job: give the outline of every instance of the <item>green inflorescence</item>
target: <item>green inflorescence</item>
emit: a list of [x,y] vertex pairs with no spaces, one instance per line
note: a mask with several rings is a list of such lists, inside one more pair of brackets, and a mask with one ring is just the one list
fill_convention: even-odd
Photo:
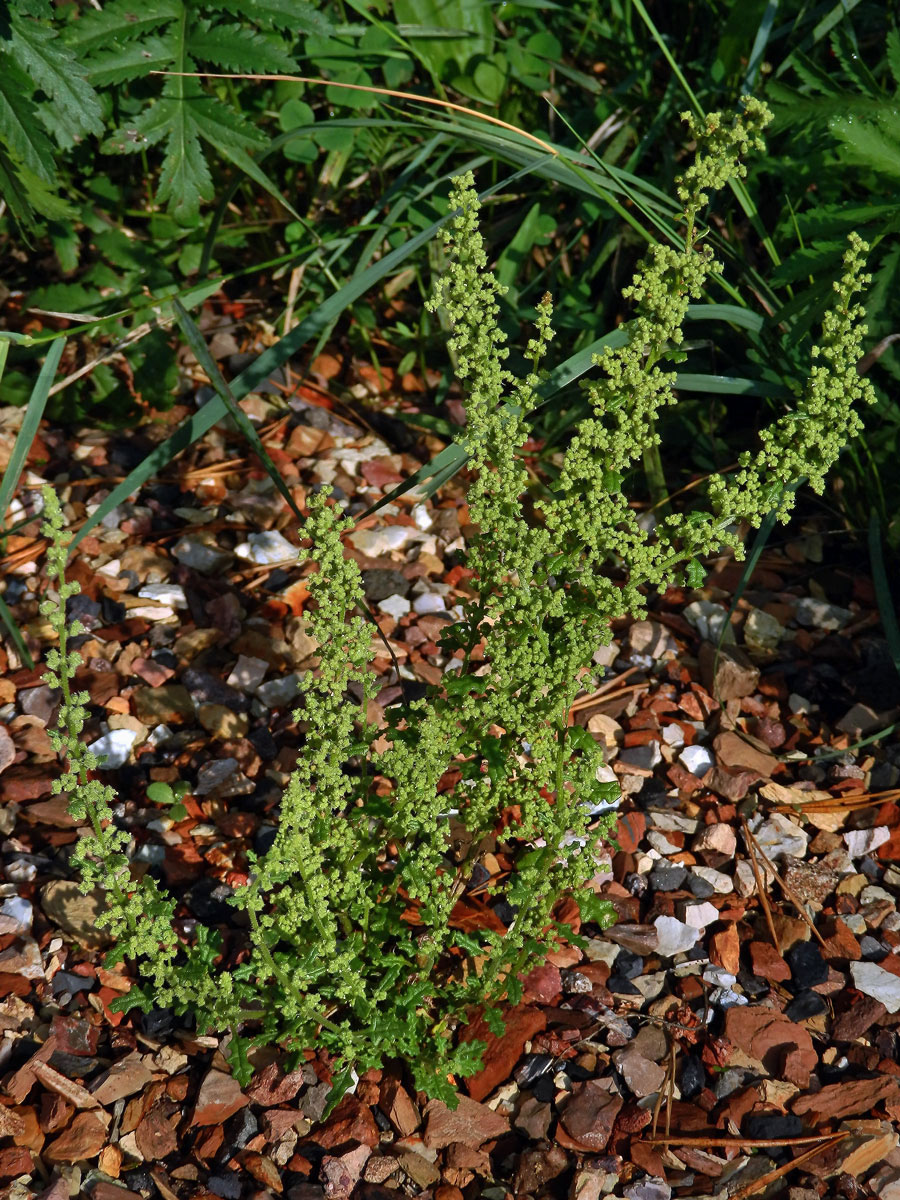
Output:
[[[501,288],[489,268],[472,174],[454,180],[451,217],[442,236],[451,260],[430,304],[447,315],[456,370],[467,394],[466,448],[474,471],[468,503],[473,524],[470,595],[442,642],[455,667],[428,698],[387,710],[384,729],[368,719],[375,686],[359,569],[342,554],[341,535],[352,526],[330,502],[327,488],[311,498],[304,533],[319,569],[311,581],[310,633],[318,644],[319,665],[305,676],[296,717],[306,730],[306,743],[283,797],[275,842],[264,856],[249,855],[249,881],[231,897],[250,923],[239,965],[224,958],[220,932],[200,927],[190,939],[174,933],[175,902],[149,877],[130,877],[126,834],[115,826],[115,793],[90,776],[101,765],[81,742],[88,696],[70,692],[79,657],[66,644],[82,627],[66,623],[65,602],[79,587],[64,580],[67,538],[57,497],[45,489],[50,576],[58,591],[41,606],[60,638],[45,679],[64,694],[54,746],[69,762],[56,790],[66,792],[82,833],[75,856],[85,889],[102,888],[110,903],[103,922],[117,940],[112,959],[136,959],[147,982],[119,1001],[119,1007],[165,1005],[195,1013],[202,1028],[232,1031],[228,1049],[239,1080],[250,1079],[249,1046],[276,1042],[297,1054],[315,1044],[335,1055],[334,1103],[359,1072],[398,1055],[411,1065],[417,1086],[453,1105],[453,1077],[477,1070],[483,1044],[453,1036],[479,1010],[496,1032],[502,1028],[501,1001],[518,1002],[522,975],[573,930],[556,920],[560,898],[573,891],[584,920],[607,924],[614,914],[598,894],[597,850],[608,837],[616,786],[604,780],[602,752],[586,730],[568,723],[571,706],[616,618],[644,613],[646,589],[700,581],[702,558],[727,546],[741,553],[738,525],[758,526],[770,511],[786,520],[802,477],[818,489],[841,448],[861,427],[856,407],[873,399],[872,388],[855,370],[865,329],[853,294],[866,283],[863,242],[853,237],[804,396],[796,408],[762,432],[760,451],[743,455],[737,475],[709,482],[709,510],[670,514],[648,533],[621,491],[624,477],[658,436],[656,416],[675,401],[674,374],[660,365],[678,349],[688,305],[721,267],[695,231],[708,192],[743,174],[742,156],[758,145],[770,114],[750,98],[731,124],[716,115],[689,123],[698,152],[676,187],[684,208],[684,246],[651,248],[626,292],[637,308],[624,345],[595,359],[602,375],[590,388],[591,413],[577,428],[553,491],[525,515],[529,478],[520,454],[552,331],[551,297],[540,301],[524,379],[512,376],[499,320]],[[487,849],[500,843],[516,864],[509,878],[488,880],[489,895],[513,915],[502,924],[489,908],[467,923],[462,902]]]

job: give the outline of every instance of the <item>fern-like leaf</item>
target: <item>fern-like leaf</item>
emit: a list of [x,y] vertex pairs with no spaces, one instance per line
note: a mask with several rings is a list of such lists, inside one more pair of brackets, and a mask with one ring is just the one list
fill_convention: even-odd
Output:
[[108,0],[101,9],[92,9],[85,6],[77,20],[72,22],[66,33],[66,42],[82,59],[95,53],[113,54],[129,42],[155,31],[178,18],[183,12],[183,0]]
[[845,117],[834,119],[830,124],[831,131],[843,145],[842,160],[900,179],[900,120],[893,110],[881,112],[875,121],[853,121]]
[[[304,0],[255,0],[252,6],[252,14],[255,21],[272,28],[281,28],[296,34],[329,36],[333,31],[334,25],[327,15],[317,10]],[[246,0],[216,0],[214,8],[245,18],[249,15]]]
[[30,18],[14,14],[12,20],[10,46],[16,62],[53,103],[41,108],[41,117],[62,147],[70,146],[88,134],[101,134],[103,127],[99,97],[86,79],[74,55],[63,43],[54,30]]
[[150,35],[142,40],[128,42],[106,52],[91,57],[86,74],[91,82],[98,87],[140,78],[155,70],[165,70],[172,65],[172,53],[170,43],[158,35]]
[[0,135],[13,159],[20,163],[34,175],[48,183],[52,182],[54,165],[52,142],[42,128],[37,115],[37,108],[31,98],[32,87],[28,78],[7,53],[0,53]]
[[61,198],[47,181],[30,170],[20,162],[16,162],[0,142],[0,194],[6,202],[13,217],[20,226],[27,228],[35,228],[34,214],[47,219],[60,222],[74,217],[74,209]]
[[193,59],[213,63],[228,71],[268,73],[285,73],[296,72],[298,68],[296,61],[287,51],[279,37],[263,34],[256,30],[229,24],[212,25],[208,20],[198,23],[190,32],[187,43],[189,53]]

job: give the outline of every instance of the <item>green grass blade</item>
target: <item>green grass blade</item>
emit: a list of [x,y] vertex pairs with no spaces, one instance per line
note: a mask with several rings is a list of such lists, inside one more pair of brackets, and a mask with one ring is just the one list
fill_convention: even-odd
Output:
[[199,329],[186,310],[176,298],[174,303],[177,321],[188,344],[200,365],[206,373],[211,384],[240,430],[254,450],[277,489],[300,522],[304,521],[303,515],[262,442],[257,431],[246,414],[238,405],[208,348]]
[[884,563],[881,534],[881,525],[877,513],[873,510],[870,515],[868,531],[868,546],[874,586],[882,625],[892,660],[896,670],[900,675],[900,629]]
[[34,386],[25,411],[21,428],[18,434],[7,466],[0,481],[0,528],[4,523],[7,511],[44,412],[50,389],[64,348],[65,338],[57,338],[50,346]]
[[708,304],[688,304],[686,319],[698,321],[713,320],[722,320],[755,333],[761,332],[765,325],[765,318],[761,315],[750,310],[733,305],[712,303]]
[[741,377],[694,373],[677,373],[675,385],[677,390],[699,393],[711,393],[723,395],[750,395],[777,398],[790,398],[792,394],[789,389],[765,382]]
[[15,622],[11,612],[2,597],[0,597],[0,620],[6,628],[10,638],[17,651],[20,658],[30,671],[35,669],[34,661]]
[[779,0],[768,0],[767,6],[759,25],[751,50],[746,73],[741,89],[743,93],[752,93],[760,67],[764,59],[765,52],[779,4]]
[[[344,309],[397,267],[435,235],[444,222],[443,218],[390,253],[347,283],[274,346],[265,351],[231,383],[230,390],[234,400],[239,401],[275,370],[286,362],[308,341],[314,337]],[[217,395],[183,423],[172,435],[153,450],[106,498],[79,530],[72,542],[73,548],[118,504],[125,500],[178,455],[200,438],[227,414],[228,410],[221,396]]]
[[705,116],[704,110],[683,74],[680,68],[641,0],[631,0],[632,5],[637,11],[670,67],[677,78],[690,102],[699,116]]

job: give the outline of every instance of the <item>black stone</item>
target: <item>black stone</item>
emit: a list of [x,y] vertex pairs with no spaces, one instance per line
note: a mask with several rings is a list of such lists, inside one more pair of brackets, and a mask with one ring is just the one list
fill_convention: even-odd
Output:
[[149,1169],[139,1166],[123,1172],[121,1179],[127,1189],[144,1194],[159,1195]]
[[220,882],[214,878],[202,878],[192,885],[185,893],[185,900],[193,915],[204,923],[234,924],[237,911],[226,902],[233,893],[233,889],[226,884]]
[[511,926],[516,914],[516,909],[505,900],[500,899],[491,906],[492,910],[503,924],[508,927]]
[[97,1057],[87,1057],[58,1050],[54,1050],[49,1060],[49,1065],[70,1080],[87,1079],[97,1071],[103,1064]]
[[28,589],[24,579],[12,577],[7,580],[3,597],[7,606],[17,604]]
[[530,1089],[552,1066],[555,1060],[550,1054],[530,1054],[514,1072],[514,1078],[519,1087],[523,1089]]
[[227,1120],[224,1126],[225,1140],[222,1148],[217,1157],[220,1161],[228,1161],[233,1155],[234,1151],[242,1149],[255,1137],[259,1130],[259,1123],[257,1117],[248,1107],[244,1107]]
[[272,570],[261,589],[270,593],[277,593],[288,587],[292,582],[292,576],[282,568],[277,567]]
[[737,977],[738,981],[741,985],[744,994],[751,998],[756,998],[768,993],[770,989],[769,984],[763,979],[758,978],[747,971],[741,970]]
[[872,881],[876,882],[880,879],[881,873],[881,868],[878,863],[872,857],[868,855],[862,859],[859,865],[859,871]]
[[706,1084],[706,1073],[701,1060],[697,1055],[689,1054],[684,1057],[679,1082],[679,1089],[684,1100],[690,1100],[700,1092]]
[[72,619],[85,620],[85,618],[97,618],[101,612],[101,605],[83,593],[78,593],[70,598],[67,602],[67,616]]
[[644,965],[643,958],[622,948],[616,958],[613,967],[613,972],[629,980],[639,977],[643,972]]
[[860,945],[861,957],[863,961],[872,962],[881,962],[887,955],[888,951],[880,941],[870,935],[864,935],[860,940]]
[[607,988],[612,992],[624,995],[633,995],[638,996],[642,994],[639,991],[628,979],[621,975],[617,974],[611,974],[607,982]]
[[249,710],[251,703],[250,698],[210,673],[194,667],[188,667],[181,673],[181,681],[196,702],[218,704],[226,706],[236,712],[244,712]]
[[209,1191],[225,1200],[239,1200],[242,1189],[241,1181],[233,1171],[221,1170],[210,1175],[207,1186]]
[[411,582],[399,571],[391,569],[369,569],[361,572],[362,582],[364,593],[370,604],[375,604],[395,594],[406,598],[411,588]]
[[637,897],[643,896],[646,892],[648,888],[648,878],[646,874],[632,873],[627,873],[624,878],[623,883],[630,895]]
[[263,760],[269,761],[277,757],[278,749],[277,745],[269,730],[266,726],[258,726],[249,733],[249,740]]
[[168,669],[177,670],[178,666],[178,661],[174,653],[168,648],[160,648],[152,655],[155,662]]
[[87,978],[67,971],[61,970],[54,975],[51,986],[53,995],[57,996],[65,992],[73,995],[79,992],[92,990],[95,984],[95,979]]
[[256,832],[253,843],[255,852],[259,855],[266,854],[273,844],[277,834],[276,826],[263,825]]
[[656,892],[667,892],[680,890],[688,874],[686,868],[680,865],[666,865],[654,869],[649,873],[650,884]]
[[114,600],[107,596],[103,596],[100,604],[102,620],[109,625],[114,625],[124,620],[126,616],[126,606],[120,602]]
[[592,1071],[574,1062],[571,1062],[566,1065],[565,1070],[566,1076],[574,1082],[581,1082],[596,1077],[596,1071]]
[[175,1023],[175,1015],[173,1010],[169,1008],[154,1008],[148,1013],[141,1013],[138,1019],[143,1033],[154,1040],[162,1040],[173,1030]]
[[804,990],[797,993],[794,999],[786,1008],[785,1014],[791,1021],[798,1022],[806,1020],[827,1010],[827,1004],[823,997],[811,990]]
[[803,1132],[803,1123],[800,1117],[792,1114],[773,1113],[771,1114],[749,1114],[745,1116],[741,1124],[741,1135],[754,1140],[773,1140],[800,1136]]
[[555,1098],[557,1090],[552,1073],[548,1073],[541,1076],[536,1082],[532,1090],[533,1097],[542,1103],[552,1103]]
[[688,876],[687,885],[692,895],[699,899],[707,899],[715,893],[715,888],[709,881],[692,873]]
[[799,942],[788,950],[785,956],[791,969],[793,983],[797,989],[804,990],[825,982],[828,975],[828,968],[822,957],[819,947],[811,942]]

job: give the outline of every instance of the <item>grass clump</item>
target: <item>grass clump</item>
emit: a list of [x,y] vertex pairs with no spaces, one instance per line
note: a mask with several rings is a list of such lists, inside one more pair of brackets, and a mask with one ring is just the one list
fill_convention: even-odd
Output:
[[[695,229],[708,192],[740,174],[743,155],[760,141],[769,113],[749,97],[733,123],[714,115],[691,127],[697,157],[676,185],[684,208],[684,245],[651,249],[626,292],[638,307],[624,346],[597,358],[603,375],[590,391],[592,412],[577,428],[554,491],[527,510],[528,477],[520,453],[552,329],[551,297],[541,300],[525,378],[510,374],[498,318],[501,287],[491,272],[478,226],[479,205],[470,173],[453,182],[454,214],[442,236],[451,260],[431,303],[449,318],[451,348],[467,398],[466,448],[474,473],[468,504],[477,532],[470,551],[471,594],[442,641],[456,668],[429,697],[387,711],[387,728],[375,728],[366,715],[375,690],[359,569],[342,555],[341,535],[352,526],[322,491],[311,499],[304,533],[319,569],[311,581],[311,633],[320,645],[320,666],[306,676],[296,718],[306,726],[306,745],[284,795],[276,839],[266,856],[250,855],[249,880],[230,901],[250,919],[243,962],[223,961],[220,933],[200,926],[191,942],[178,938],[172,925],[177,903],[148,878],[130,879],[123,832],[114,827],[112,790],[90,777],[99,764],[80,742],[88,696],[69,690],[78,657],[67,649],[66,600],[78,587],[64,581],[66,535],[57,497],[46,489],[51,578],[59,590],[42,607],[58,632],[61,646],[48,657],[48,682],[64,691],[55,747],[68,757],[68,771],[58,782],[83,830],[76,857],[85,888],[101,885],[111,902],[102,920],[117,940],[111,960],[134,959],[146,981],[116,1003],[120,1009],[163,1005],[195,1013],[201,1027],[232,1032],[228,1050],[238,1079],[248,1082],[251,1046],[276,1042],[297,1053],[315,1044],[335,1055],[334,1103],[358,1072],[397,1056],[409,1062],[418,1088],[454,1104],[453,1078],[477,1070],[482,1044],[453,1036],[479,1010],[494,1031],[503,1029],[501,1004],[521,999],[521,977],[573,930],[554,919],[560,897],[574,892],[583,920],[609,924],[614,913],[600,897],[595,849],[608,838],[616,785],[603,781],[601,750],[586,730],[568,723],[571,704],[594,670],[592,658],[618,616],[643,614],[646,589],[702,581],[702,557],[727,545],[741,552],[737,524],[758,525],[772,509],[787,517],[800,475],[818,485],[844,442],[860,426],[853,405],[871,400],[871,387],[856,374],[862,311],[850,298],[864,282],[861,242],[852,242],[805,397],[796,411],[764,432],[759,453],[746,453],[737,477],[712,481],[709,511],[670,515],[650,533],[642,527],[621,488],[627,471],[657,439],[655,414],[675,400],[674,375],[660,364],[677,354],[687,306],[720,266]],[[489,881],[506,921],[487,909],[478,929],[463,928],[458,907],[486,850],[498,840],[515,866],[506,879]]]

